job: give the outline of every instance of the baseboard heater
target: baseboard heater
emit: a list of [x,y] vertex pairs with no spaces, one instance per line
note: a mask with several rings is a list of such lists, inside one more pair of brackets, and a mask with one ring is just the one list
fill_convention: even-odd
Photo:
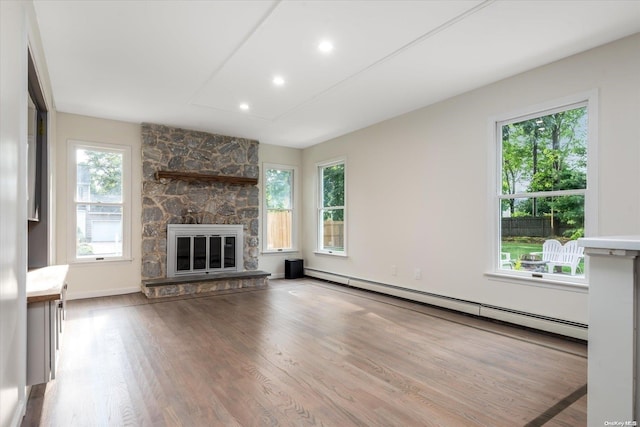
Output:
[[316,278],[381,293],[473,315],[493,319],[587,341],[588,335],[588,327],[584,324],[513,310],[495,306],[481,304],[476,302],[458,299],[416,290],[409,289],[387,284],[369,281],[326,272],[305,267],[305,275]]

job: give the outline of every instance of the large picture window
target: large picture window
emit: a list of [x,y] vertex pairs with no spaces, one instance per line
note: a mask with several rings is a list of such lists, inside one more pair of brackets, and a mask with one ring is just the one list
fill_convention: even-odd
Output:
[[296,176],[295,168],[291,166],[281,165],[265,164],[263,168],[264,172],[264,204],[265,208],[264,237],[264,252],[277,252],[294,251],[296,246],[295,239],[295,224],[296,220],[294,206],[294,180]]
[[318,251],[326,253],[344,255],[346,254],[346,198],[345,191],[346,187],[345,172],[346,172],[345,161],[343,159],[332,162],[318,165],[319,183],[318,232]]
[[511,271],[536,277],[566,278],[570,280],[583,278],[585,273],[583,249],[577,246],[577,239],[585,235],[585,224],[586,206],[590,196],[588,188],[590,136],[588,103],[586,101],[497,122],[496,132],[499,155],[498,203],[499,207],[499,251],[497,268],[503,272]]
[[122,259],[130,257],[129,240],[129,176],[130,148],[123,146],[100,144],[87,144],[79,142],[71,142],[69,147],[71,168],[70,169],[70,179],[72,202],[70,221],[73,235],[70,240],[73,244],[71,250],[74,261],[101,261],[107,259]]

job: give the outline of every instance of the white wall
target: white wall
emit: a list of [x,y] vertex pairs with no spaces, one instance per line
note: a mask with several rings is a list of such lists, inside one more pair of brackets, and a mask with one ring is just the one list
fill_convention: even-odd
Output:
[[[140,125],[125,122],[101,119],[65,113],[57,113],[56,168],[57,173],[55,206],[57,237],[56,241],[57,263],[69,263],[68,284],[68,298],[73,299],[136,292],[140,290],[141,278],[141,132]],[[75,237],[75,232],[68,230],[68,215],[71,206],[68,191],[68,140],[108,143],[131,146],[132,182],[131,186],[132,204],[131,229],[132,249],[132,259],[127,261],[107,261],[91,263],[71,263],[73,254],[68,253],[68,240]]]
[[[55,121],[55,111],[39,34],[32,3],[28,1],[10,1],[0,1],[0,103],[0,205],[2,209],[0,216],[0,426],[19,426],[26,406],[26,295],[27,239],[26,179],[27,173],[27,74],[27,51],[31,50],[50,118]],[[55,128],[50,126],[49,131]]]
[[[260,247],[262,251],[264,218],[264,207],[263,203],[264,197],[263,176],[265,163],[279,164],[298,167],[298,175],[302,174],[301,166],[302,160],[302,150],[298,149],[264,144],[259,144],[259,151],[260,171],[261,173],[259,183],[261,201],[260,224]],[[288,258],[301,258],[301,251],[277,254],[271,253],[261,253],[259,257],[259,269],[268,272],[272,274],[271,278],[280,278],[284,277],[284,261]],[[302,176],[294,177],[294,210],[301,214],[302,200],[301,194]],[[295,232],[298,237],[298,248],[302,247],[301,225],[303,220],[299,214],[299,221],[295,228]]]
[[26,324],[26,297],[25,293],[26,265],[26,160],[27,58],[27,33],[25,9],[21,4],[12,1],[0,3],[0,90],[2,94],[0,108],[0,171],[0,203],[2,210],[0,227],[0,426],[15,425],[24,408],[25,391]]
[[[637,186],[640,181],[640,34],[560,61],[306,149],[303,154],[303,226],[305,266],[343,275],[587,324],[587,292],[527,285],[488,279],[485,275],[491,263],[491,199],[489,180],[489,121],[490,117],[594,89],[599,92],[599,222],[597,234],[638,234],[640,230],[640,195]],[[316,196],[316,162],[347,155],[348,258],[314,254],[316,239],[315,200]],[[416,267],[422,270],[422,279],[413,278]],[[391,265],[397,265],[397,276],[391,274]]]

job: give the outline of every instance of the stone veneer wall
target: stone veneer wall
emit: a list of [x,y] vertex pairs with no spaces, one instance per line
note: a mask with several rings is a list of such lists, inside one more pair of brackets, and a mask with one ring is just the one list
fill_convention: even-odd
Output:
[[212,182],[191,182],[167,179],[155,180],[155,171],[163,170],[258,178],[259,174],[258,157],[258,141],[144,123],[142,127],[143,196],[142,231],[142,279],[146,280],[166,277],[167,223],[240,224],[244,225],[244,270],[254,270],[258,269],[259,191],[256,185],[234,185]]

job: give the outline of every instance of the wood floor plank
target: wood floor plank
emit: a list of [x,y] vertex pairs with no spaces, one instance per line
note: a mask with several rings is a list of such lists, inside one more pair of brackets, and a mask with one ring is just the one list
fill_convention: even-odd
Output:
[[196,298],[149,300],[137,294],[70,302],[57,379],[38,391],[30,400],[23,426],[147,426],[321,426],[523,426],[544,418],[549,425],[586,425],[586,399],[568,402],[566,398],[586,384],[586,345],[581,343],[406,301],[314,280],[272,280],[268,288]]

